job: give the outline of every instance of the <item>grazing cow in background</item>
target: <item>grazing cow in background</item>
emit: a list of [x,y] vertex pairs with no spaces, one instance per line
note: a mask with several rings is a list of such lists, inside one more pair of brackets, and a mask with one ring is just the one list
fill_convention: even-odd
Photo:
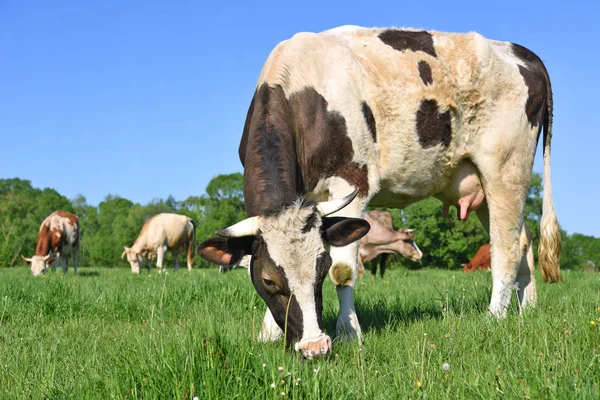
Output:
[[600,268],[591,260],[587,260],[586,264],[583,270],[585,272],[600,272]]
[[[388,211],[376,210],[366,211],[364,216],[371,228],[367,234],[361,238],[359,248],[359,274],[361,277],[364,273],[364,263],[373,260],[381,254],[380,276],[383,278],[385,271],[385,264],[389,254],[399,254],[410,260],[415,261],[420,260],[423,254],[414,241],[414,229],[408,229],[402,228],[397,231],[393,229],[393,221],[392,214]],[[376,259],[372,264],[371,269],[372,277],[375,278],[377,266]]]
[[156,257],[158,273],[162,273],[162,266],[165,254],[167,250],[172,251],[176,272],[179,267],[179,254],[182,252],[187,253],[187,269],[191,271],[194,259],[195,233],[195,227],[192,219],[186,216],[182,215],[167,213],[162,213],[148,219],[145,223],[140,234],[131,248],[125,247],[121,259],[126,255],[131,267],[133,274],[139,274],[141,265],[145,259],[150,263]]
[[79,246],[80,240],[80,227],[77,215],[62,211],[56,211],[47,217],[42,223],[38,233],[36,251],[34,256],[30,258],[22,257],[25,262],[31,265],[31,270],[34,276],[38,276],[47,270],[48,265],[52,265],[55,270],[58,263],[62,264],[62,272],[66,274],[69,259],[73,256],[73,262],[74,274],[77,275]]
[[230,271],[238,266],[241,266],[247,269],[249,274],[250,260],[251,256],[247,255],[243,257],[236,263],[231,265],[219,265],[219,272],[221,273],[225,273]]
[[470,273],[476,270],[480,270],[489,271],[491,267],[490,244],[483,244],[478,250],[471,260],[467,264],[462,264],[464,273]]
[[522,271],[520,237],[523,226],[523,214],[538,137],[543,130],[544,174],[544,201],[539,258],[544,280],[559,281],[560,238],[550,182],[550,150],[552,131],[552,95],[549,77],[543,63],[533,52],[517,44],[489,40],[476,33],[458,34],[408,29],[365,28],[345,26],[318,33],[300,33],[276,46],[263,66],[247,116],[238,152],[244,169],[244,198],[248,218],[223,230],[198,246],[199,255],[219,265],[236,263],[244,254],[251,254],[251,277],[256,290],[269,307],[264,322],[267,340],[280,337],[285,326],[287,343],[308,357],[331,351],[331,339],[322,329],[322,284],[329,271],[340,301],[337,333],[350,338],[362,335],[354,306],[354,288],[358,273],[358,240],[369,231],[369,223],[362,218],[367,206],[401,208],[433,195],[448,204],[458,204],[461,216],[475,210],[491,236],[493,288],[488,312],[497,317],[505,317],[515,282],[519,284],[519,299],[524,307],[536,303],[529,289],[535,281],[528,268]]

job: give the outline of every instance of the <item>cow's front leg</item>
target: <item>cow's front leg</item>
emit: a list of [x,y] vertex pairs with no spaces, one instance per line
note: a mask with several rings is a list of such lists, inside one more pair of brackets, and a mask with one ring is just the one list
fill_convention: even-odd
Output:
[[157,257],[157,269],[159,274],[163,273],[162,272],[162,269],[164,257],[167,249],[167,246],[161,246],[156,249]]
[[[329,274],[335,286],[339,301],[339,312],[336,330],[338,337],[347,338],[356,338],[361,339],[361,328],[356,313],[354,303],[354,288],[357,280],[359,267],[358,262],[358,256],[359,240],[344,247],[330,247],[330,253],[332,264]],[[353,201],[341,210],[331,215],[353,218],[362,218],[368,199],[359,195]],[[333,182],[329,190],[332,198],[341,198],[351,191],[355,188],[341,180]]]
[[356,313],[354,305],[354,288],[358,274],[358,262],[357,258],[358,248],[358,242],[347,246],[337,248],[332,246],[330,253],[332,260],[332,266],[329,271],[332,281],[335,285],[339,301],[339,314],[336,329],[338,337],[349,338],[357,337],[360,341],[361,335],[361,330]]
[[67,273],[68,261],[68,257],[62,257],[60,260],[62,271],[63,275]]
[[282,337],[283,333],[282,329],[276,323],[268,306],[258,335],[257,340],[261,342],[275,341]]

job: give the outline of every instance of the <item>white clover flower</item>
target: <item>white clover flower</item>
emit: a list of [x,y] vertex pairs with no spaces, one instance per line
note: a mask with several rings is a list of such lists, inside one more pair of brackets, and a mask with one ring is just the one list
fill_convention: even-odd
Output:
[[313,371],[316,375],[319,371],[319,369],[313,369]]
[[275,383],[273,383],[269,386],[272,388],[275,388],[276,384],[275,386]]
[[267,365],[264,363],[262,365],[263,368],[266,368]]
[[444,363],[442,366],[442,370],[445,372],[448,372],[450,369],[450,365],[448,363]]
[[278,369],[279,372],[282,372],[283,371],[283,367],[281,366],[279,366]]

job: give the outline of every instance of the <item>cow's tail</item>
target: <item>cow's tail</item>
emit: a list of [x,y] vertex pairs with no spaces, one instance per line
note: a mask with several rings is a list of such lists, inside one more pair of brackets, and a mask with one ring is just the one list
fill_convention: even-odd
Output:
[[560,269],[561,243],[561,236],[552,196],[550,159],[552,132],[553,109],[552,92],[550,82],[546,71],[547,85],[547,109],[543,124],[543,151],[544,173],[543,198],[543,205],[542,216],[540,224],[540,240],[538,252],[538,259],[542,275],[544,281],[554,283],[562,280]]
[[188,221],[192,227],[191,232],[188,232],[188,239],[187,260],[188,266],[193,266],[194,260],[194,256],[196,245],[196,235],[195,231],[196,229],[196,225],[193,220],[194,219],[189,218]]

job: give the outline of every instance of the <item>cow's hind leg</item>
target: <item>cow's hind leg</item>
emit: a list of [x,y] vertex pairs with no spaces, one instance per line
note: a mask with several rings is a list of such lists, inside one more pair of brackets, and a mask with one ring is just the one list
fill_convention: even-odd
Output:
[[[497,169],[498,173],[482,170],[483,185],[486,201],[477,212],[480,216],[484,225],[489,227],[491,250],[492,294],[489,309],[490,314],[497,317],[505,317],[511,298],[523,254],[520,241],[525,201],[529,181],[528,177],[531,170],[521,169],[512,164],[512,168],[506,167]],[[512,161],[512,156],[507,162]],[[489,221],[488,225],[484,221]]]
[[73,257],[73,261],[74,275],[77,276],[78,272],[77,273],[78,265],[78,249],[75,249],[74,252]]
[[520,311],[530,307],[535,307],[537,303],[537,294],[535,278],[535,273],[534,258],[532,246],[532,238],[528,228],[524,223],[521,233],[520,240],[520,244],[522,253],[522,257],[517,274],[516,282],[518,286],[517,293],[518,299],[520,306]]
[[179,269],[179,261],[180,263],[179,257],[179,253],[178,251],[174,251],[172,252],[174,264],[174,270],[176,273]]

